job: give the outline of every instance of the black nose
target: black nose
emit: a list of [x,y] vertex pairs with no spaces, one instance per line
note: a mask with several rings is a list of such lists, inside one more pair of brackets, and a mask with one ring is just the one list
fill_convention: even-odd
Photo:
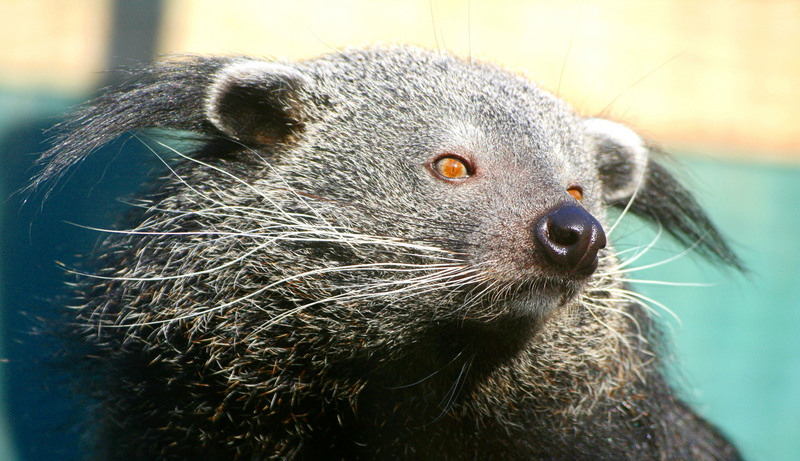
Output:
[[559,268],[585,275],[592,273],[598,266],[598,251],[606,246],[606,237],[601,225],[591,214],[581,207],[572,205],[560,207],[546,214],[535,226],[534,233],[536,239],[543,249],[546,259],[552,264]]

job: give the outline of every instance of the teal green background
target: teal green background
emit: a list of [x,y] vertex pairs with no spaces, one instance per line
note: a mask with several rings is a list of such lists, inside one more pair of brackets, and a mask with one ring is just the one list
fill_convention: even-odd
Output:
[[[674,342],[675,381],[692,405],[722,428],[740,447],[747,459],[758,461],[792,461],[800,459],[800,205],[800,169],[796,166],[707,159],[700,154],[677,156],[677,163],[700,201],[733,244],[750,271],[748,276],[711,266],[690,254],[650,269],[632,272],[630,278],[659,281],[702,283],[710,286],[664,286],[640,283],[637,289],[673,310],[683,323],[679,324],[656,305]],[[35,325],[18,312],[44,307],[42,300],[61,290],[61,275],[54,262],[90,245],[94,237],[86,232],[66,226],[50,233],[49,213],[66,216],[103,211],[45,208],[30,204],[23,206],[10,193],[22,185],[43,135],[40,128],[50,126],[71,101],[40,94],[0,94],[0,150],[3,213],[0,217],[3,241],[0,268],[2,305],[0,381],[0,459],[20,461],[66,459],[77,449],[69,429],[65,438],[53,425],[53,418],[69,421],[69,405],[53,405],[50,388],[35,390],[47,369],[36,365],[46,351],[36,350],[37,340],[26,332]],[[633,219],[627,219],[614,232],[612,239],[620,251],[649,243],[656,232]],[[682,251],[664,236],[638,261],[640,266],[667,260]],[[55,458],[50,446],[62,447]],[[30,265],[30,272],[19,271]]]
[[[680,325],[667,314],[662,314],[673,335],[676,367],[681,373],[676,379],[690,402],[701,412],[721,427],[740,447],[747,460],[800,460],[800,203],[800,169],[796,166],[763,164],[754,162],[726,161],[685,155],[678,158],[697,197],[729,239],[749,269],[748,275],[717,269],[691,255],[652,269],[633,273],[632,278],[678,282],[707,283],[707,287],[660,286],[639,284],[636,289],[673,310],[681,321]],[[662,261],[681,251],[665,239],[642,259],[642,266]],[[630,222],[626,227],[621,245],[647,242],[654,232]]]
[[[9,413],[6,406],[6,399],[0,400],[0,460],[16,460],[16,454],[13,443],[10,436],[9,424],[13,424],[13,419]],[[0,396],[5,396],[7,392],[5,387],[5,383],[7,378],[7,368],[5,362],[5,349],[2,344],[5,344],[3,314],[3,305],[1,300],[0,303]],[[0,213],[0,232],[3,232],[5,218],[4,214]],[[4,280],[3,276],[4,274],[3,267],[0,259],[0,281]],[[3,285],[0,283],[0,299],[4,301]],[[5,186],[0,175],[0,190],[5,190]]]

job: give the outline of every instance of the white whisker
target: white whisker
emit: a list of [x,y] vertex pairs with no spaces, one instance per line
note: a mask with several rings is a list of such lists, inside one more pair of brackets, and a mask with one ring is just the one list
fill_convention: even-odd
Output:
[[658,311],[654,310],[650,305],[654,305],[660,308],[676,320],[679,326],[682,326],[682,322],[676,313],[663,304],[649,297],[634,291],[620,288],[610,288],[608,291],[623,298],[637,303],[648,309],[652,313],[658,317],[661,317]]
[[715,284],[706,283],[684,282],[673,282],[654,280],[641,279],[623,278],[617,279],[622,282],[626,282],[642,284],[661,285],[668,286],[691,287],[713,287]]

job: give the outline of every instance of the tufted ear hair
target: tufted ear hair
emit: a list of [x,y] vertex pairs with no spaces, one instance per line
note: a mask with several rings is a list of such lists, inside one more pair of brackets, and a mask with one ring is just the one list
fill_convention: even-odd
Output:
[[584,138],[589,150],[595,154],[600,179],[603,186],[603,199],[610,206],[624,208],[648,222],[660,226],[682,244],[695,250],[706,258],[719,261],[741,270],[743,266],[738,258],[691,194],[658,160],[663,153],[646,144],[642,138],[628,127],[606,119],[589,118],[583,120]]
[[300,88],[311,85],[311,80],[300,72],[284,65],[255,61],[244,58],[210,57],[182,57],[123,72],[127,74],[122,84],[103,91],[97,98],[82,106],[65,121],[56,127],[58,134],[53,140],[53,147],[40,157],[41,171],[26,188],[28,192],[44,189],[47,194],[56,182],[75,165],[105,144],[124,133],[142,129],[154,128],[189,132],[201,137],[231,140],[254,147],[261,147],[285,141],[302,129],[306,117],[298,96]]

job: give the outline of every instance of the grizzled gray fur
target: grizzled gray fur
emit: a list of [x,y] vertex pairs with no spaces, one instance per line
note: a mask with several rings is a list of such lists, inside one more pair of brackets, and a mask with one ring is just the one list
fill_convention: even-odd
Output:
[[192,151],[166,142],[161,150],[173,150],[169,170],[144,187],[133,211],[105,239],[77,288],[67,328],[75,361],[85,365],[79,387],[98,403],[90,418],[94,456],[99,459],[264,460],[280,459],[603,460],[739,459],[737,452],[714,428],[691,411],[666,384],[659,335],[648,311],[622,282],[626,270],[608,240],[615,224],[606,213],[615,206],[652,222],[711,260],[738,267],[738,262],[694,200],[655,159],[657,153],[629,128],[604,119],[582,118],[561,101],[522,77],[484,63],[405,46],[344,51],[300,62],[266,62],[244,58],[191,57],[168,61],[132,72],[127,82],[80,109],[43,159],[43,171],[30,188],[44,191],[88,154],[123,133],[151,127],[192,133],[198,142]]

